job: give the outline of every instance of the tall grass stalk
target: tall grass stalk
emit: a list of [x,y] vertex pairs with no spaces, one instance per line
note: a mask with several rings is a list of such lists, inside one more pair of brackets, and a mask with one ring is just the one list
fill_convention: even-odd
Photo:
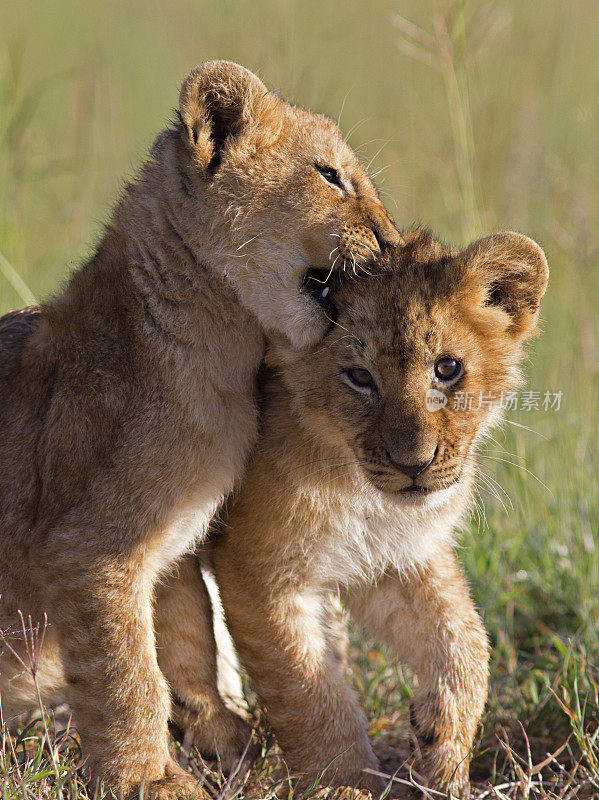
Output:
[[469,21],[482,16],[486,27],[484,31],[479,26],[478,35],[483,38],[491,35],[496,26],[492,25],[492,10],[487,2],[473,5],[474,11],[468,18],[464,0],[435,0],[431,17],[433,33],[429,33],[400,14],[392,14],[391,21],[401,31],[398,45],[401,51],[410,58],[420,61],[435,69],[441,77],[449,115],[457,190],[461,206],[460,225],[463,241],[470,241],[480,235],[484,229],[483,218],[478,200],[475,159],[475,146],[468,83],[467,67],[470,60],[469,54],[480,47],[480,41],[475,48],[471,48],[467,30]]
[[26,283],[17,271],[0,251],[0,271],[18,295],[26,305],[35,305],[37,302],[35,296]]

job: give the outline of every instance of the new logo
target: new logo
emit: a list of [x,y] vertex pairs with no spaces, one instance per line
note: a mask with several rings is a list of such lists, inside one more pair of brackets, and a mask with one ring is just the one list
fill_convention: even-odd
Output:
[[439,390],[433,389],[428,389],[425,396],[425,405],[427,410],[431,412],[435,412],[443,408],[447,404],[448,400],[447,396]]

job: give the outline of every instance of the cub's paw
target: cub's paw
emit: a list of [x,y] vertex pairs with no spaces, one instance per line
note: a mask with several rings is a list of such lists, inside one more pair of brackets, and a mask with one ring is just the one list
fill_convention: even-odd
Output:
[[456,747],[451,742],[444,746],[440,744],[434,747],[422,748],[416,760],[416,767],[418,772],[423,778],[427,788],[446,794],[451,790],[451,796],[460,800],[466,800],[470,795],[469,766],[470,758],[469,752]]
[[252,730],[246,721],[228,709],[222,702],[205,704],[203,711],[196,711],[182,704],[174,705],[172,716],[172,724],[181,739],[188,730],[192,735],[192,743],[205,759],[218,760],[224,773],[229,774],[235,769],[243,774],[259,754],[259,746],[252,741]]
[[368,792],[374,800],[378,800],[385,788],[385,782],[378,776],[364,770],[357,784],[357,788],[363,794]]
[[[211,797],[202,786],[202,780],[199,781],[187,773],[173,762],[165,769],[165,777],[151,782],[143,787],[143,796],[151,800],[211,800]],[[130,798],[141,796],[141,790]]]
[[[359,774],[346,770],[335,775],[322,775],[321,787],[313,788],[308,796],[320,800],[370,800],[378,800],[385,788],[385,784],[379,776],[365,769]],[[297,782],[296,787],[298,796],[310,789],[311,784],[305,776]],[[323,787],[323,783],[329,784]]]
[[[467,799],[470,794],[469,767],[470,763],[472,737],[462,731],[460,735],[451,735],[438,723],[443,715],[422,714],[423,708],[412,705],[410,712],[411,726],[417,743],[414,748],[417,770],[424,778],[428,788],[445,793],[450,789],[453,797]],[[455,726],[451,726],[449,730],[455,730]]]
[[[451,789],[451,796],[460,800],[467,800],[470,796],[469,763],[469,757],[460,759],[459,755],[447,749],[430,755],[424,765],[424,773],[427,777],[427,786],[446,795]],[[441,763],[442,767],[437,766]]]
[[374,796],[371,792],[351,786],[339,786],[339,787],[320,789],[314,796],[314,800],[371,800],[371,798],[378,798],[380,794],[379,790]]

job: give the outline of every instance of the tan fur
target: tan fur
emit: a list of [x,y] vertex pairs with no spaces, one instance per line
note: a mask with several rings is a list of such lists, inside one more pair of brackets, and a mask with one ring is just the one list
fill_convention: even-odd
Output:
[[[547,263],[538,245],[520,234],[496,234],[459,253],[451,252],[423,233],[407,236],[407,245],[382,260],[370,278],[331,280],[330,297],[339,310],[338,322],[319,345],[302,354],[292,350],[282,339],[271,341],[263,383],[262,435],[238,496],[226,515],[214,554],[216,572],[231,633],[281,746],[290,771],[304,787],[314,781],[334,785],[356,784],[379,793],[381,781],[364,770],[377,767],[358,699],[347,684],[337,628],[330,621],[330,597],[338,595],[352,616],[415,670],[418,678],[411,719],[420,744],[418,768],[434,788],[467,794],[470,750],[486,697],[488,652],[486,635],[452,551],[456,526],[469,505],[476,468],[476,447],[482,436],[500,417],[497,407],[457,411],[452,402],[456,391],[500,393],[517,385],[522,340],[532,333],[547,280]],[[433,372],[436,358],[452,354],[463,362],[464,374],[454,385],[440,385]],[[358,391],[348,383],[347,369],[369,369],[378,387],[372,392]],[[441,411],[426,411],[425,392],[433,387],[445,393],[449,401]],[[432,457],[432,462],[412,479],[406,471]],[[428,490],[424,493],[403,491],[412,485]]]
[[[49,625],[39,663],[46,697],[53,698],[65,681],[91,774],[127,794],[144,782],[151,796],[169,798],[188,794],[196,784],[173,763],[167,747],[167,723],[173,690],[175,722],[194,722],[198,743],[230,760],[248,738],[245,726],[231,717],[217,695],[213,679],[192,693],[174,654],[155,650],[152,610],[155,581],[204,534],[208,522],[240,477],[256,435],[255,376],[264,351],[262,330],[281,332],[296,346],[315,343],[327,329],[326,315],[300,287],[308,266],[334,263],[336,242],[343,238],[343,255],[336,266],[362,264],[368,253],[400,240],[367,175],[331,121],[279,100],[248,70],[228,62],[208,62],[192,72],[180,92],[180,119],[159,136],[137,180],[128,187],[93,258],[74,275],[63,292],[37,310],[5,318],[0,324],[0,629],[15,631],[0,660],[0,684],[5,715],[16,713],[35,697],[30,680],[9,647],[24,655],[17,610],[36,626],[47,612]],[[159,594],[167,610],[186,604],[202,617],[208,605],[204,587],[174,599],[166,587]],[[343,190],[327,182],[314,165],[335,167],[344,183]],[[204,629],[204,661],[214,673],[214,647]],[[158,645],[166,634],[157,615]]]

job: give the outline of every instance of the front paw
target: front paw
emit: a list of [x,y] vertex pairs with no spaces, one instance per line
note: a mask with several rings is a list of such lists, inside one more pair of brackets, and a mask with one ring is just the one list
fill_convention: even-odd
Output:
[[373,791],[363,788],[357,788],[353,786],[340,786],[336,787],[330,787],[319,790],[316,794],[312,796],[315,800],[376,800],[380,795],[382,790],[379,786]]
[[172,721],[176,729],[183,735],[189,730],[191,734],[191,743],[206,759],[219,761],[222,771],[229,775],[234,769],[246,771],[259,753],[259,746],[252,741],[252,730],[248,723],[221,703],[206,705],[203,711],[197,711],[183,705],[176,706],[173,710]]
[[427,724],[427,718],[419,716],[417,707],[411,706],[410,718],[414,739],[414,752],[417,770],[426,782],[427,787],[444,793],[451,789],[452,795],[457,798],[468,798],[470,793],[469,768],[471,753],[468,743],[472,739],[468,734],[462,737],[448,735],[439,724],[437,716],[437,724],[433,725]]
[[416,762],[416,770],[425,782],[427,787],[445,793],[450,789],[455,798],[468,798],[470,791],[469,773],[470,755],[469,749],[461,745],[454,740],[445,741],[436,739],[430,736],[424,737],[417,731],[415,738],[414,754]]
[[[293,796],[298,796],[307,790],[312,789],[308,797],[330,798],[334,800],[356,800],[370,796],[376,800],[380,797],[386,785],[377,773],[378,764],[370,757],[364,759],[362,769],[358,756],[352,764],[346,760],[347,754],[343,757],[332,758],[330,767],[319,771],[317,778],[312,777],[316,770],[309,770],[296,780],[296,792]],[[299,770],[290,769],[291,773],[298,775]]]
[[161,779],[152,781],[131,795],[131,800],[143,796],[151,800],[211,800],[211,796],[202,788],[202,782],[194,778],[173,762],[165,768],[165,776]]
[[451,748],[441,748],[425,753],[421,768],[427,787],[445,793],[451,790],[451,796],[462,800],[466,800],[470,795],[469,766],[470,757]]

